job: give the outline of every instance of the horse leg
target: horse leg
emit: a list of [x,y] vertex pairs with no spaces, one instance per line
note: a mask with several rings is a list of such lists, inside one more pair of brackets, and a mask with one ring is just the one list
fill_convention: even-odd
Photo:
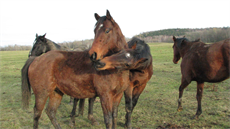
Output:
[[78,112],[79,110],[79,112],[78,116],[83,116],[84,109],[85,99],[80,99],[79,108]]
[[56,129],[61,129],[61,128],[57,121],[55,116],[56,114],[56,112],[61,102],[63,95],[63,93],[54,91],[54,92],[49,95],[49,101],[48,105],[46,109],[46,113],[51,121],[53,125],[55,128]]
[[104,117],[104,121],[107,129],[111,129],[112,127],[112,106],[113,108],[112,104],[113,106],[112,101],[112,95],[108,94],[102,94],[104,95],[100,96],[101,104],[103,111]]
[[182,103],[182,97],[184,89],[189,85],[191,81],[188,82],[182,75],[182,77],[181,84],[179,88],[179,96],[178,103],[178,107],[177,111],[179,111],[179,112],[183,110]]
[[121,93],[117,94],[115,97],[114,95],[113,102],[113,108],[112,117],[113,119],[112,118],[113,122],[113,129],[116,129],[117,127],[117,121],[118,107],[120,102],[123,95],[123,93]]
[[94,98],[89,98],[88,101],[89,105],[88,112],[88,118],[91,122],[92,125],[99,125],[99,124],[95,119],[93,116],[93,108],[94,102],[96,98],[97,97],[92,97]]
[[35,99],[34,114],[34,123],[33,128],[36,129],[38,128],[38,122],[40,117],[42,113],[42,109],[43,110],[48,97],[49,96],[42,95],[41,97],[36,94],[35,95]]
[[70,116],[71,116],[71,120],[69,124],[72,128],[75,124],[75,117],[77,104],[79,100],[80,99],[74,98],[73,108]]
[[132,103],[132,98],[133,84],[132,84],[125,90],[124,94],[125,98],[125,103],[126,117],[125,115],[126,120],[125,124],[125,128],[131,128],[131,120],[132,106],[133,106]]
[[194,117],[196,120],[202,112],[201,103],[203,91],[204,85],[204,83],[198,83],[197,81],[197,93],[196,97],[198,104],[198,106],[196,114]]

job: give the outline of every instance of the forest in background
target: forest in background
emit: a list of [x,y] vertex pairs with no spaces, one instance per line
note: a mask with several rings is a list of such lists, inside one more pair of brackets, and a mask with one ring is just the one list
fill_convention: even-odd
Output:
[[[153,31],[140,33],[139,35],[135,35],[135,37],[137,37],[143,40],[148,43],[163,42],[172,43],[172,36],[180,37],[185,36],[190,40],[194,40],[200,38],[201,40],[202,41],[206,43],[212,43],[223,40],[229,38],[230,38],[230,27],[226,27],[220,28],[212,27],[214,28],[209,28],[197,29],[199,28],[194,29],[184,28],[168,29]],[[70,50],[74,50],[78,51],[87,49],[92,45],[93,39],[86,39],[88,40],[76,41],[69,42],[65,42],[57,43],[62,46],[66,46]],[[0,46],[0,51],[15,51],[26,50],[30,50],[32,46],[25,46],[15,45],[13,46],[9,45],[11,46],[1,47]],[[126,41],[129,41],[130,39],[131,38],[126,38]]]

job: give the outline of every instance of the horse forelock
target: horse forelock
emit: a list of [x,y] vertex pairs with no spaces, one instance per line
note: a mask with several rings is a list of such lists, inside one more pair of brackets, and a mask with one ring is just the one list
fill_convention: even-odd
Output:
[[103,26],[103,22],[106,20],[106,16],[103,16],[99,18],[95,25],[94,29],[97,30],[99,29],[102,24]]

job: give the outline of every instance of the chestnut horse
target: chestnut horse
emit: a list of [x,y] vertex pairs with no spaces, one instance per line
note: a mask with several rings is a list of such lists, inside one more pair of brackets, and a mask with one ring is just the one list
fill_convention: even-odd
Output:
[[[89,49],[89,54],[91,59],[94,63],[97,68],[103,67],[105,66],[100,66],[101,63],[97,63],[104,58],[104,57],[109,56],[120,51],[124,49],[127,44],[125,38],[122,33],[120,28],[116,22],[114,20],[110,14],[108,10],[106,16],[101,17],[96,13],[95,12],[95,17],[97,21],[97,22],[94,29],[95,35],[94,41],[90,50]],[[129,87],[125,90],[124,94],[125,94],[126,115],[126,119],[125,126],[129,128],[131,128],[131,115],[133,110],[137,103],[139,97],[153,73],[152,63],[152,59],[150,51],[147,53],[150,54],[147,67],[143,69],[134,70],[130,70],[130,81]],[[130,44],[131,47],[134,44]]]
[[201,113],[202,113],[201,102],[203,91],[204,86],[204,82],[212,82],[210,83],[220,82],[228,78],[229,78],[230,72],[230,39],[227,39],[216,43],[210,44],[206,44],[198,40],[194,41],[190,41],[184,37],[182,38],[177,38],[173,36],[174,45],[173,46],[174,54],[173,61],[176,65],[180,59],[181,58],[182,58],[181,67],[181,73],[182,75],[181,84],[179,88],[178,111],[182,111],[182,97],[184,88],[186,88],[191,82],[192,81],[196,81],[197,83],[197,93],[196,97],[198,104],[197,112],[196,113],[194,117],[194,118],[198,118]]

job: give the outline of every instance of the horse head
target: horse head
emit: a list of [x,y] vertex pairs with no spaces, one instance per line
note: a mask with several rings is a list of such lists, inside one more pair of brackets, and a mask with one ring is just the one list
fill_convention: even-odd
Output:
[[38,36],[38,34],[36,34],[36,37],[34,41],[32,49],[30,50],[29,57],[32,56],[40,56],[42,54],[47,52],[48,50],[49,52],[49,46],[47,44],[47,39],[45,38],[46,34],[42,35],[43,36]]
[[110,14],[111,13],[107,10],[106,16],[99,16],[96,12],[95,14],[95,18],[97,21],[94,31],[95,35],[93,43],[91,49],[89,50],[89,54],[92,61],[97,61],[105,57],[106,56],[112,55],[112,54],[117,52],[124,48],[127,44],[118,24],[116,23]]
[[151,55],[149,46],[143,41],[137,38],[133,38],[128,44],[129,48],[126,48],[117,53],[110,56],[108,56],[95,63],[95,66],[97,70],[101,70],[116,69],[133,69],[140,70],[144,69],[150,65],[152,61],[152,57]]

